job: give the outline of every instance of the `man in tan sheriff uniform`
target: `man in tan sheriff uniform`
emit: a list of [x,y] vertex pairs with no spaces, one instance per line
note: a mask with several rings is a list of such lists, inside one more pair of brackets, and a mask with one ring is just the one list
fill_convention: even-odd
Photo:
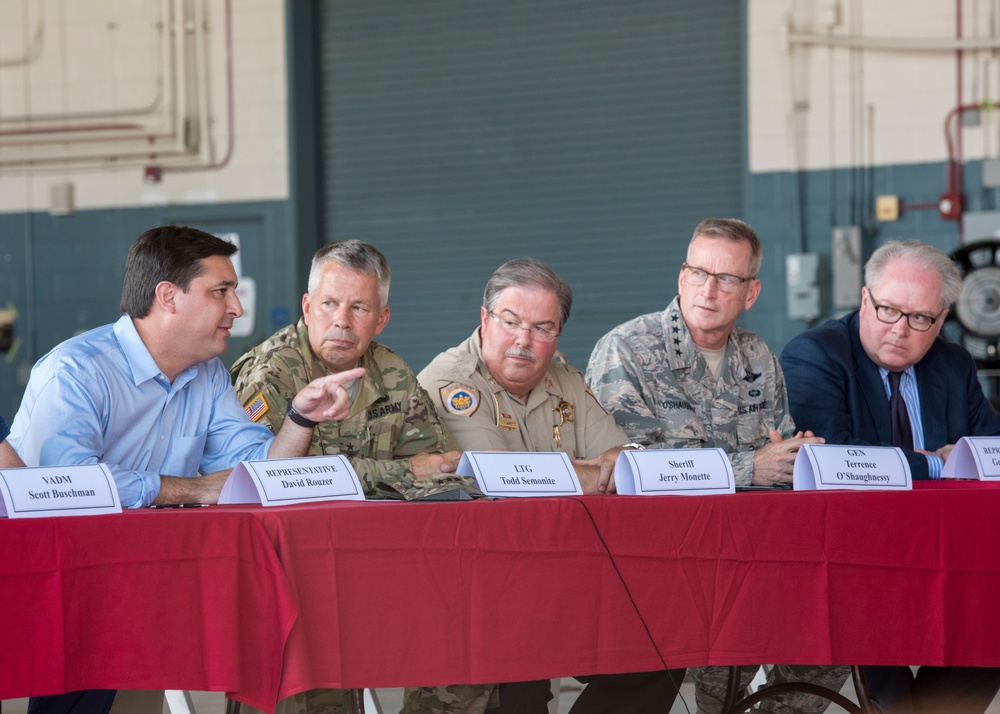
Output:
[[[464,451],[485,450],[528,451],[564,451],[571,457],[585,493],[614,493],[613,464],[629,439],[588,390],[580,371],[570,366],[557,350],[558,337],[568,319],[572,301],[572,290],[548,265],[534,259],[522,258],[505,263],[491,277],[485,289],[479,329],[465,342],[439,355],[418,375],[418,381],[438,403],[438,409],[458,447]],[[683,669],[657,672],[586,677],[588,684],[572,708],[572,714],[614,710],[635,714],[669,711],[683,675]],[[428,714],[483,712],[487,693],[498,685],[501,710],[544,714],[549,696],[549,680],[495,685],[409,689],[405,691],[406,711]]]

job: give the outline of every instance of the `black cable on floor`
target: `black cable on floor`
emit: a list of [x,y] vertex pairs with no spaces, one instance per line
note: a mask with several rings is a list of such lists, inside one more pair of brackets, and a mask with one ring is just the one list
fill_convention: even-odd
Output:
[[[672,669],[667,664],[632,594],[630,589],[619,568],[616,561],[601,532],[589,508],[583,499],[570,496],[570,500],[577,502],[582,506],[590,521],[594,530],[614,569],[620,582],[624,588],[632,607],[638,618],[665,671]],[[680,691],[680,684],[673,681],[673,677],[668,674],[668,678],[674,686],[677,696],[684,705],[686,712],[691,713],[686,701]]]

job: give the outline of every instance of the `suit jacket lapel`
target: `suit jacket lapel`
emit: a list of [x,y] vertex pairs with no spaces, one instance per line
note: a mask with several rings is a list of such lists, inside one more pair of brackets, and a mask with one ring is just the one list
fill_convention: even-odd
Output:
[[878,367],[868,356],[861,343],[859,333],[859,314],[855,313],[851,319],[849,333],[856,377],[862,396],[866,403],[877,433],[878,443],[885,445],[892,445],[892,435],[891,418],[888,401]]
[[929,444],[949,444],[945,405],[939,402],[949,393],[948,376],[947,371],[936,366],[937,358],[936,344],[937,338],[925,357],[914,367],[918,385],[925,447]]

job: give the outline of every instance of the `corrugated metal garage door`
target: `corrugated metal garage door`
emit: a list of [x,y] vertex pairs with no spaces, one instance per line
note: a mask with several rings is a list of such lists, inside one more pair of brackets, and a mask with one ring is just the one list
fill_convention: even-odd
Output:
[[559,346],[582,370],[595,340],[614,325],[639,313],[661,309],[675,293],[677,272],[692,228],[703,217],[739,215],[742,202],[744,116],[742,8],[735,0],[624,0],[601,2],[538,0],[345,0],[320,3],[322,147],[325,239],[362,238],[375,244],[388,256],[394,272],[391,296],[392,320],[380,339],[398,351],[418,370],[437,353],[467,337],[477,324],[483,286],[490,273],[506,259],[530,254],[549,262],[575,289],[574,311]]

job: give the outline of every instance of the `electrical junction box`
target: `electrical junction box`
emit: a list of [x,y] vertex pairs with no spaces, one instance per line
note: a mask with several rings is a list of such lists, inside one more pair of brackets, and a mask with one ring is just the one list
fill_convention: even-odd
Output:
[[879,222],[890,222],[899,220],[900,209],[899,208],[899,200],[898,196],[892,195],[879,195],[876,200],[876,217]]
[[984,188],[1000,188],[1000,159],[984,159],[981,166],[982,174],[982,184]]
[[786,255],[786,274],[788,317],[792,319],[798,319],[809,321],[817,319],[821,314],[821,290],[819,277],[821,260],[819,255],[814,253]]

